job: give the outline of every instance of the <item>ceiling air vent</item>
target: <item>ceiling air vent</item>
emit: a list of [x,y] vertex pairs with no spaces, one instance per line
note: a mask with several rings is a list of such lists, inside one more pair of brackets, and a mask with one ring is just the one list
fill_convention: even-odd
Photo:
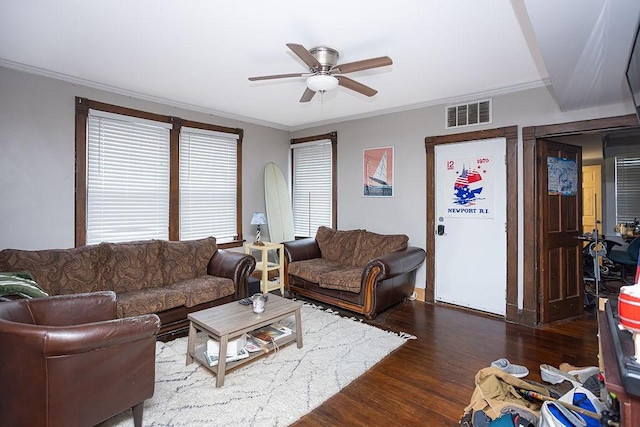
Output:
[[489,123],[491,123],[491,99],[462,104],[460,104],[446,107],[446,128],[452,128]]

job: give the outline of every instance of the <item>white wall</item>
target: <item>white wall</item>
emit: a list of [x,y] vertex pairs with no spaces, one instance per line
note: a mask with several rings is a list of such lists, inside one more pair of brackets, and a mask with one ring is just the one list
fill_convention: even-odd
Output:
[[213,124],[244,129],[243,148],[243,235],[250,240],[255,233],[255,228],[249,224],[253,211],[264,211],[263,171],[265,163],[272,161],[285,168],[287,163],[289,132],[145,101],[0,67],[0,201],[0,248],[38,249],[49,248],[65,248],[74,246],[75,163],[75,97],[78,96],[116,105]]
[[[248,240],[256,232],[249,224],[252,211],[264,211],[263,168],[267,162],[274,161],[286,174],[288,169],[289,139],[338,131],[338,227],[345,229],[358,227],[381,233],[406,233],[412,246],[426,247],[426,202],[425,137],[515,125],[523,127],[629,114],[634,112],[630,103],[570,112],[560,112],[546,88],[534,89],[493,98],[493,124],[447,131],[444,127],[444,105],[423,108],[311,128],[290,133],[284,131],[162,105],[0,67],[0,211],[0,249],[9,247],[30,249],[72,247],[74,243],[74,97],[78,96],[118,105],[220,125],[244,128],[243,161],[243,234]],[[362,149],[389,145],[395,146],[394,198],[362,198]],[[425,287],[425,265],[418,272],[417,287]],[[524,191],[520,180],[519,186],[520,202]],[[521,238],[523,219],[521,215],[519,219]],[[520,141],[520,174],[522,169]],[[323,108],[332,108],[329,102]]]
[[[347,229],[357,227],[380,233],[403,233],[408,235],[410,245],[426,248],[426,153],[424,143],[425,137],[517,125],[519,129],[519,172],[521,177],[522,167],[522,127],[558,123],[629,114],[633,112],[631,105],[616,105],[564,113],[559,110],[552,97],[544,87],[496,97],[492,100],[493,122],[488,125],[465,127],[454,130],[445,130],[445,106],[441,105],[316,127],[293,132],[292,138],[296,138],[338,131],[338,228]],[[362,193],[362,149],[390,145],[395,146],[394,198],[363,198]],[[426,265],[418,270],[417,287],[426,287]],[[522,258],[520,258],[519,282],[522,287]],[[519,223],[519,235],[521,240],[523,219],[520,214]],[[522,205],[522,178],[519,186],[520,206]]]

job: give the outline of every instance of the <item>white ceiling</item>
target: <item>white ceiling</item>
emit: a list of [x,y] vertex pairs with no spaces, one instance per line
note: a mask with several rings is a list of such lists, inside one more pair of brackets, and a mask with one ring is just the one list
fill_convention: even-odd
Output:
[[[0,65],[36,73],[167,104],[289,130],[424,106],[472,100],[550,84],[561,109],[568,110],[629,101],[623,75],[640,12],[639,0],[453,0],[353,1],[339,0],[307,1],[281,0],[274,2],[251,0],[234,1],[188,0],[1,0],[0,5]],[[297,43],[309,48],[323,44],[339,50],[341,63],[387,55],[393,59],[392,66],[352,73],[348,76],[379,91],[372,99],[341,87],[307,103],[298,102],[305,88],[304,78],[249,82],[249,76],[306,72],[306,67],[284,44]]]

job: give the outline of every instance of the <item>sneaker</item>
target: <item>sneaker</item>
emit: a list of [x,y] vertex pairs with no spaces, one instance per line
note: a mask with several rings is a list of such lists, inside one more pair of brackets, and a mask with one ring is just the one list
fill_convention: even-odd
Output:
[[591,377],[600,373],[600,368],[595,366],[581,367],[576,367],[567,363],[562,363],[559,367],[560,370],[568,374],[573,376],[581,383],[585,383],[587,379]]
[[491,367],[495,367],[500,369],[515,377],[520,378],[527,376],[529,374],[529,370],[525,366],[511,364],[506,358],[501,358],[491,363]]
[[564,381],[568,381],[572,383],[576,387],[582,384],[573,376],[560,370],[560,369],[554,367],[546,364],[540,365],[541,377],[543,381],[553,384],[558,384]]
[[602,387],[601,383],[599,379],[600,374],[599,373],[593,375],[585,380],[583,384],[583,387],[588,390],[592,393],[597,397],[600,397],[601,393],[601,387]]

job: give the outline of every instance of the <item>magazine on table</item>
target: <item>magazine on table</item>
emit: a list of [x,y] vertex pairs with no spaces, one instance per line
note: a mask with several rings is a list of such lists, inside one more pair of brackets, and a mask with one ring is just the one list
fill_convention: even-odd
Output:
[[248,332],[248,334],[258,345],[270,343],[287,336],[292,334],[292,330],[289,328],[278,323],[273,324],[265,326],[257,329],[253,331]]
[[[249,357],[249,353],[246,348],[242,347],[236,355],[228,356],[226,358],[227,363],[247,358]],[[205,351],[205,358],[209,366],[218,366],[218,353],[214,354],[207,351]]]
[[264,345],[254,341],[253,337],[249,337],[247,340],[244,348],[250,353],[256,353],[254,352],[264,351],[263,347]]

